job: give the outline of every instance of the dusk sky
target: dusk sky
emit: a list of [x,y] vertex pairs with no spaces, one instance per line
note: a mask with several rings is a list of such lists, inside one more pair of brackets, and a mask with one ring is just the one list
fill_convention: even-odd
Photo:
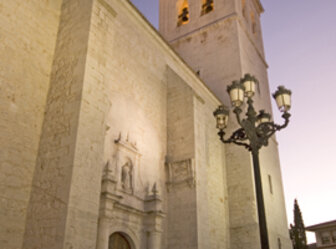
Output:
[[[262,0],[265,11],[261,18],[266,56],[269,67],[269,78],[272,91],[279,85],[284,85],[292,90],[292,97],[293,105],[291,111],[292,117],[289,127],[277,134],[279,146],[288,218],[289,222],[293,222],[293,201],[297,198],[302,212],[304,221],[306,226],[336,219],[336,114],[336,54],[336,0]],[[158,10],[159,0],[131,0],[154,26],[158,28]],[[309,242],[315,241],[314,235],[309,234]],[[275,120],[281,122],[279,115],[275,115]],[[274,114],[279,114],[274,104]]]

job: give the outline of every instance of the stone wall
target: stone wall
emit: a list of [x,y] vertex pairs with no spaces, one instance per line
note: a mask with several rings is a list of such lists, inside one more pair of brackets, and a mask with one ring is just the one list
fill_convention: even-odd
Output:
[[0,124],[0,248],[9,249],[17,249],[22,247],[27,208],[40,138],[47,94],[49,86],[51,68],[53,59],[61,5],[61,0],[35,0],[29,1],[13,0],[9,1],[1,0],[0,5],[0,110],[1,115]]

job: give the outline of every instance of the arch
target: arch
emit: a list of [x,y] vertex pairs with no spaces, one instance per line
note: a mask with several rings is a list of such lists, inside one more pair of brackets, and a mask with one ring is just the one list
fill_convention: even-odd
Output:
[[201,15],[204,15],[214,10],[214,0],[202,0],[202,8]]
[[120,232],[114,232],[109,236],[108,249],[135,249],[135,246],[131,238],[126,233]]
[[180,26],[189,22],[190,17],[189,10],[189,5],[188,0],[181,0],[183,1],[178,1],[178,21],[177,25]]
[[139,249],[140,247],[140,243],[139,234],[136,233],[126,225],[124,224],[119,224],[113,223],[115,224],[110,224],[108,231],[109,231],[110,236],[115,233],[121,233],[128,241],[131,247],[131,249]]

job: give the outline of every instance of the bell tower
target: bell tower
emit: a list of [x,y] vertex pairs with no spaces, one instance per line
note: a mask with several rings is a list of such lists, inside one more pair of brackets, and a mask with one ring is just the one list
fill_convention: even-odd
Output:
[[[159,29],[161,34],[185,61],[199,76],[212,91],[226,106],[230,106],[229,97],[226,91],[227,86],[234,80],[240,79],[246,72],[255,76],[259,81],[257,92],[254,98],[256,110],[265,109],[268,113],[272,113],[267,71],[268,66],[265,59],[260,20],[260,16],[264,10],[259,0],[160,0],[160,18]],[[228,190],[228,197],[230,232],[230,249],[260,248],[258,222],[252,165],[250,153],[243,149],[233,145],[225,145],[225,165],[227,176],[226,183]],[[288,233],[288,229],[279,159],[276,139],[274,136],[267,147],[263,148],[260,152],[260,159],[263,189],[270,246],[271,249],[282,248],[292,248]],[[231,115],[227,131],[228,136],[237,128],[235,118]]]
[[265,61],[263,43],[261,34],[260,15],[264,10],[259,0],[175,0],[171,1],[165,0],[160,0],[160,22],[159,27],[161,33],[164,37],[182,57],[200,76],[214,93],[223,101],[227,104],[226,97],[227,96],[226,89],[223,85],[240,78],[244,72],[254,73],[263,85],[260,89],[268,98],[269,92],[267,81],[267,65]]

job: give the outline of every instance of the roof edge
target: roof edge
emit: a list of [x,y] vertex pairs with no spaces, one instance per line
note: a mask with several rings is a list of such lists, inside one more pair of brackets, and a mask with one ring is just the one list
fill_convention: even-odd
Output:
[[313,225],[306,227],[306,230],[310,231],[314,231],[320,228],[326,228],[332,226],[336,226],[336,220],[332,220],[332,221],[325,222],[314,225]]

